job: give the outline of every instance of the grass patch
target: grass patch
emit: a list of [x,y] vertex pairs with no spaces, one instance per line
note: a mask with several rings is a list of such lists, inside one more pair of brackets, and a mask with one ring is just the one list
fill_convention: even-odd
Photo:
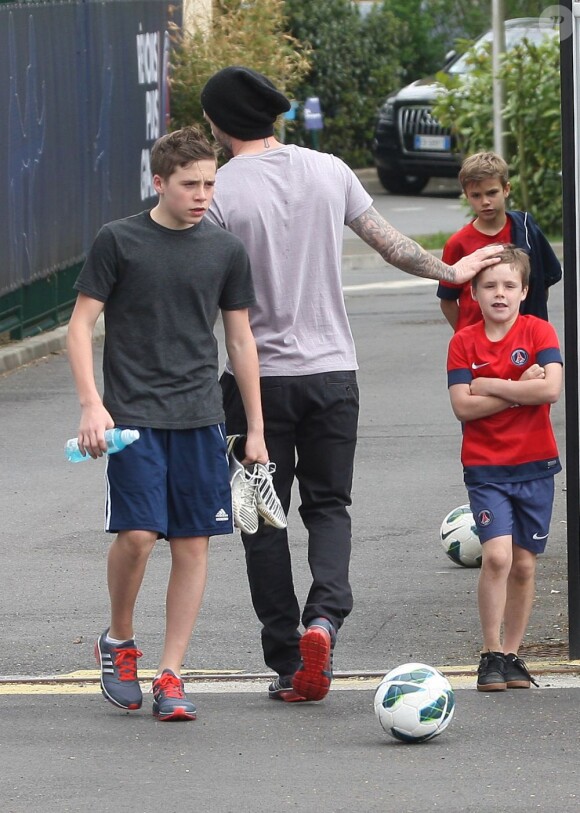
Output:
[[431,234],[414,236],[411,238],[426,250],[434,250],[443,249],[444,245],[451,235],[456,232],[439,232]]
[[[430,251],[437,250],[442,250],[446,242],[455,232],[436,232],[438,233],[423,235],[413,236],[413,239],[423,248]],[[553,245],[562,243],[563,238],[561,233],[556,235],[547,235],[548,242]]]

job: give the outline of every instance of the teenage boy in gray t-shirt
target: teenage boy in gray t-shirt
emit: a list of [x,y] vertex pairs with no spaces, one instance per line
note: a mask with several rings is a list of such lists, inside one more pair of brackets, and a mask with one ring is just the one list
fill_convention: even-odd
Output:
[[[117,534],[108,555],[108,582],[111,604],[111,624],[99,637],[95,647],[104,697],[121,709],[139,709],[143,699],[137,676],[137,658],[141,656],[134,639],[133,612],[150,553],[159,537],[168,539],[173,562],[167,590],[165,642],[153,688],[153,713],[161,720],[190,720],[196,717],[195,705],[186,697],[180,672],[203,596],[206,577],[209,536],[232,532],[232,509],[216,340],[213,330],[219,309],[222,313],[227,350],[242,397],[248,424],[245,462],[268,462],[264,440],[256,346],[249,326],[248,309],[255,301],[247,254],[240,240],[203,219],[212,199],[216,170],[215,151],[198,128],[188,127],[158,139],[151,152],[151,169],[159,203],[151,210],[105,225],[97,236],[75,286],[79,293],[68,331],[68,354],[81,405],[79,448],[94,458],[106,451],[104,431],[114,426],[138,428],[140,440],[107,460],[106,531]],[[105,311],[104,392],[101,400],[94,377],[92,339],[95,321]]]

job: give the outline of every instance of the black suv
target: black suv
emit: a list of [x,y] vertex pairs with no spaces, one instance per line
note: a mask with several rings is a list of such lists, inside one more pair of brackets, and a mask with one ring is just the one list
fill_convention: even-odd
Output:
[[[455,139],[450,130],[441,126],[432,115],[432,107],[438,93],[442,92],[442,86],[431,77],[415,81],[388,97],[379,110],[372,147],[374,159],[379,179],[386,190],[394,194],[417,194],[421,192],[431,177],[457,177],[461,161],[459,154],[455,150]],[[526,38],[533,42],[539,42],[554,30],[541,24],[537,18],[523,18],[505,21],[506,49]],[[460,74],[468,72],[467,55],[458,56],[452,53],[442,71],[451,74]],[[482,48],[494,38],[490,30],[478,39],[472,48]]]

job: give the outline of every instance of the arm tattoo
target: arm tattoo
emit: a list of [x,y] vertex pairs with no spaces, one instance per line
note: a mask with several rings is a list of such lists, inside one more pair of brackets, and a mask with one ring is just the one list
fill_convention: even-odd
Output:
[[417,276],[451,282],[455,281],[455,271],[453,267],[445,264],[423,249],[414,241],[401,233],[385,220],[372,205],[363,214],[351,221],[348,225],[357,235],[380,254],[385,261],[408,273]]

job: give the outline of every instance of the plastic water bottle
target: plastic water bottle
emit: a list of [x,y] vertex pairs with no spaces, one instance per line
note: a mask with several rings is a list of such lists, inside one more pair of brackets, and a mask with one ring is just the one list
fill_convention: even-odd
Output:
[[[140,438],[139,430],[114,428],[106,430],[104,434],[107,445],[107,454],[112,454],[121,451]],[[93,459],[88,453],[84,455],[80,452],[77,438],[70,438],[65,445],[65,454],[68,461],[73,462],[80,462]]]

